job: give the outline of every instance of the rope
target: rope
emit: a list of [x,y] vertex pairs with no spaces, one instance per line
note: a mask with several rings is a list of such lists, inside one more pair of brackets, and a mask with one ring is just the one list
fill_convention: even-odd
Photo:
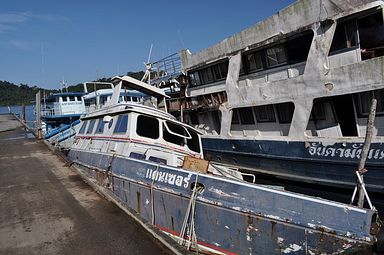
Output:
[[[196,252],[198,255],[197,238],[195,226],[195,215],[196,199],[198,194],[203,191],[203,188],[197,186],[198,175],[196,175],[196,180],[195,180],[193,189],[189,202],[187,209],[182,226],[179,236],[180,237],[179,244],[187,247],[187,250],[189,250],[192,244],[196,248]],[[187,240],[183,237],[186,236],[187,229],[189,218],[190,220],[190,228],[187,234],[188,240],[190,241],[186,246],[185,242]]]

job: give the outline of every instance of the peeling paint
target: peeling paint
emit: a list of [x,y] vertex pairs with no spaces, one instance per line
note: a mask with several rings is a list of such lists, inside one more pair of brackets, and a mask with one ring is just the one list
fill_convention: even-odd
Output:
[[296,244],[290,244],[289,247],[285,248],[287,249],[281,250],[281,252],[287,254],[292,252],[296,252],[300,250],[302,250],[302,246],[300,246]]

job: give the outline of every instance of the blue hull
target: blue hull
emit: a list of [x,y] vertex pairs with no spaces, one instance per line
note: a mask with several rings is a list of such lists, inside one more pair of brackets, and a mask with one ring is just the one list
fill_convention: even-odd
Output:
[[217,252],[228,254],[279,254],[283,253],[310,254],[352,252],[359,250],[370,250],[374,239],[370,233],[371,222],[374,212],[324,200],[317,199],[283,191],[273,190],[264,187],[188,171],[144,161],[91,152],[71,150],[68,155],[70,159],[89,175],[95,179],[100,186],[110,188],[116,198],[128,208],[135,211],[144,219],[170,235],[179,236],[193,192],[192,188],[196,183],[205,190],[198,194],[195,203],[195,212],[194,217],[187,215],[189,224],[194,218],[195,224],[195,231],[199,248],[212,249]]
[[[319,142],[296,142],[264,140],[242,140],[230,139],[202,138],[205,157],[207,159],[244,167],[252,171],[282,177],[286,179],[298,180],[302,182],[315,183],[327,186],[335,186],[345,188],[349,190],[354,188],[356,184],[356,176],[354,172],[358,168],[361,151],[363,144],[359,143],[337,143],[330,145],[324,145]],[[370,149],[366,166],[368,172],[364,175],[364,179],[367,189],[372,192],[384,193],[384,143],[372,143]]]

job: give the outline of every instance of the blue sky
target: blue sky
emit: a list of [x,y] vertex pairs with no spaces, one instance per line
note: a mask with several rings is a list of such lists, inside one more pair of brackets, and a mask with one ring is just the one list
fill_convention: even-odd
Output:
[[179,0],[137,1],[111,0],[107,1],[95,0],[1,0],[0,9],[0,79],[18,84],[22,83],[47,88],[59,88],[62,78],[69,84],[75,84],[134,71],[140,71],[145,69],[143,62],[147,61],[150,45],[153,43],[152,62],[186,48],[194,52],[204,49],[262,20],[295,1],[283,0],[266,1],[246,0],[228,1],[224,0],[186,1]]

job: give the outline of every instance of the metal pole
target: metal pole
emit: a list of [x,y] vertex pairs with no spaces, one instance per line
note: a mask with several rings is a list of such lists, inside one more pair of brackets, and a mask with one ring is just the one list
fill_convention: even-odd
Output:
[[22,105],[22,124],[24,128],[25,131],[26,129],[26,110],[24,102]]
[[41,93],[40,90],[37,94],[36,92],[36,121],[37,139],[42,139],[42,135],[41,118]]
[[373,132],[374,122],[375,118],[377,101],[376,99],[372,99],[371,104],[370,112],[368,120],[365,138],[364,145],[362,150],[360,164],[359,163],[358,173],[359,173],[361,177],[361,181],[359,181],[358,186],[359,195],[358,200],[358,205],[361,209],[362,208],[364,203],[364,190],[362,186],[364,185],[363,174],[367,172],[365,168],[365,164],[368,154],[372,138]]

